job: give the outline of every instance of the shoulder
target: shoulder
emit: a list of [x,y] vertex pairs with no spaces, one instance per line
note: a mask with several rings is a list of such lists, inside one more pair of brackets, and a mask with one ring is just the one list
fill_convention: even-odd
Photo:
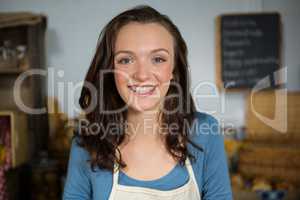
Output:
[[71,145],[71,148],[69,158],[67,174],[65,184],[64,186],[63,199],[72,199],[76,196],[76,199],[89,199],[91,195],[91,187],[92,189],[91,183],[90,174],[88,170],[88,155],[86,151],[78,145],[78,139],[75,137],[73,137]]
[[[91,157],[89,152],[85,148],[80,145],[80,137],[75,135],[72,139],[70,154],[69,158],[68,169],[64,191],[64,199],[72,199],[76,196],[76,199],[90,199],[92,195],[94,197],[91,199],[107,199],[112,186],[112,179],[111,172],[107,170],[99,169],[96,165],[93,171],[90,162]],[[101,191],[94,194],[92,191],[96,190],[96,189]]]
[[80,162],[84,162],[90,159],[90,155],[88,151],[84,148],[79,145],[80,141],[80,137],[75,135],[72,139],[71,146],[71,152],[70,150],[71,158],[74,160],[72,161]]
[[80,141],[78,136],[74,136],[72,139],[70,152],[69,154],[68,171],[72,172],[76,171],[79,173],[88,177],[90,177],[90,172],[91,170],[89,169],[90,163],[90,155],[88,151],[84,148],[79,145],[79,141]]
[[189,129],[189,134],[191,141],[192,141],[198,145],[202,146],[202,148],[208,148],[211,143],[212,142],[218,140],[223,140],[223,136],[222,133],[221,128],[217,119],[211,115],[203,112],[196,112],[195,115],[194,120],[190,128]]
[[221,130],[221,126],[219,124],[217,119],[212,116],[208,114],[197,112],[194,122],[195,123],[194,128],[191,132],[191,140],[198,145],[202,146],[203,152],[196,151],[196,155],[197,161],[194,167],[198,173],[196,173],[196,178],[200,187],[200,191],[201,191],[203,195],[203,199],[232,199],[232,195],[226,154],[224,146],[224,136]]
[[222,136],[222,133],[221,128],[217,119],[211,115],[206,113],[200,112],[196,112],[195,115],[193,123],[189,129],[190,131],[190,135],[195,142],[201,142],[197,140],[202,140],[201,143],[203,144],[207,143],[210,139],[220,136]]
[[195,111],[195,118],[194,116],[195,122],[196,122],[200,125],[202,125],[203,127],[204,124],[209,125],[218,125],[218,122],[216,118],[211,115],[207,113],[197,111],[196,113]]
[[70,154],[69,159],[69,165],[72,166],[76,166],[82,168],[92,179],[94,175],[98,177],[103,175],[107,176],[108,175],[112,172],[106,169],[102,169],[100,168],[96,165],[92,168],[91,162],[92,158],[92,157],[90,153],[87,149],[80,145],[80,141],[81,141],[79,136],[74,136],[72,139]]

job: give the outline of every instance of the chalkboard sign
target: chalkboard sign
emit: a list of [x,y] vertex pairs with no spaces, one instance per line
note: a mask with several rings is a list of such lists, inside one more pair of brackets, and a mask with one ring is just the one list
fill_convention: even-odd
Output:
[[281,24],[280,15],[277,13],[258,13],[254,14],[244,14],[224,15],[217,17],[217,39],[216,43],[217,47],[217,78],[218,85],[222,88],[253,88],[259,81],[268,76],[270,77],[270,83],[271,87],[276,87],[274,82],[273,73],[279,69],[281,64],[280,54],[281,40]]

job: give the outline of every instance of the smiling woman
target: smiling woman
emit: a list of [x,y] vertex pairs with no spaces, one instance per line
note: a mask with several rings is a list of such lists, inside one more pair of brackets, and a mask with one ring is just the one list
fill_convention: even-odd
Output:
[[80,104],[85,111],[86,120],[94,127],[81,126],[76,133],[72,143],[68,170],[63,199],[108,199],[112,200],[129,199],[153,200],[157,199],[164,200],[232,199],[223,139],[218,128],[218,123],[212,116],[196,111],[190,92],[190,77],[187,59],[187,47],[178,29],[169,18],[148,6],[139,6],[122,13],[112,19],[104,28],[100,36],[98,46],[85,80],[85,85],[82,90]]

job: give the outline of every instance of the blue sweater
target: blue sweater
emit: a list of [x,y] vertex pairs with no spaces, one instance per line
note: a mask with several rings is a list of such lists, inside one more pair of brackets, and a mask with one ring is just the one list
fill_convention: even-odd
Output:
[[[199,190],[203,200],[232,200],[232,195],[226,157],[223,137],[220,133],[217,120],[213,117],[207,114],[200,112],[196,112],[196,122],[191,128],[190,139],[196,144],[202,147],[203,151],[199,150],[189,143],[188,148],[191,154],[195,156],[197,162],[192,162],[192,166],[199,188]],[[75,138],[72,142],[67,175],[63,195],[63,200],[108,200],[112,187],[112,173],[107,170],[101,170],[97,167],[95,172],[92,171],[89,164],[85,161],[89,158],[89,153],[84,149],[78,146]],[[121,172],[119,174],[119,184],[123,185],[145,187],[162,190],[168,190],[177,188],[185,184],[189,177],[186,167],[177,164],[168,174],[156,180],[146,181],[134,179]]]

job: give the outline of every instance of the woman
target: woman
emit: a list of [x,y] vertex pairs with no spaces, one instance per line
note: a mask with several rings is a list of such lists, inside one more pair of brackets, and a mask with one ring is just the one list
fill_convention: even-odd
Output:
[[67,176],[63,195],[64,199],[108,199],[112,200],[131,199],[193,200],[200,199],[232,199],[223,141],[223,137],[219,134],[217,121],[208,114],[196,112],[189,88],[189,73],[186,44],[177,28],[168,17],[148,6],[139,6],[121,13],[111,20],[101,32],[96,52],[86,77],[80,100],[80,105],[86,112],[86,122],[80,128],[73,140],[71,150]]

